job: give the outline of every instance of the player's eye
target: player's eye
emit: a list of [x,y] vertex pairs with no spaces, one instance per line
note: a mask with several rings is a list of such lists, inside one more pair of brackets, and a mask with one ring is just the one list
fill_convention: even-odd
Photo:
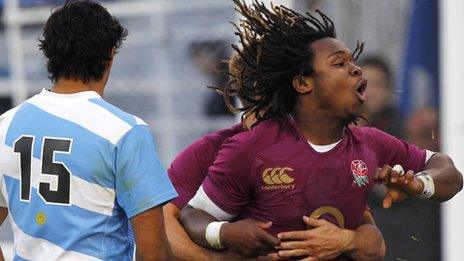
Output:
[[343,61],[339,61],[341,62],[337,62],[332,65],[335,67],[341,67],[345,65],[345,62]]

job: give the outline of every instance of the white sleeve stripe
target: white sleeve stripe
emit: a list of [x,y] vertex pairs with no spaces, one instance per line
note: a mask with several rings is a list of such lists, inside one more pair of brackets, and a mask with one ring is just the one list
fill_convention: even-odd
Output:
[[428,150],[426,150],[425,164],[426,163],[427,163],[430,158],[435,154],[435,152]]
[[232,220],[235,216],[226,212],[216,205],[207,195],[203,189],[201,185],[196,194],[188,203],[188,205],[192,206],[193,208],[200,209],[206,212],[216,218],[217,220],[222,221],[228,221]]
[[142,125],[147,125],[148,127],[148,124],[144,121],[138,117],[134,116],[137,124]]

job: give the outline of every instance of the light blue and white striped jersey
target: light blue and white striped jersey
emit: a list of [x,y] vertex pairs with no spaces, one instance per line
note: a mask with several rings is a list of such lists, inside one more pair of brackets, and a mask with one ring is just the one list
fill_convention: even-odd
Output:
[[174,198],[177,194],[157,156],[153,139],[148,127],[143,121],[107,103],[95,92],[89,91],[66,95],[44,90],[17,107],[0,116],[0,179],[1,187],[0,206],[8,207],[10,220],[14,234],[15,260],[132,260],[132,241],[128,238],[128,220],[135,215]]

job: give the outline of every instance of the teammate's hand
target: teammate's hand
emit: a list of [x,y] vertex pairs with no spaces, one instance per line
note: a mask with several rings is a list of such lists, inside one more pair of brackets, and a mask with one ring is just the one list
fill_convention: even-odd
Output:
[[265,256],[274,251],[276,246],[280,245],[280,240],[277,238],[272,236],[264,230],[268,229],[272,226],[272,222],[262,222],[251,219],[245,219],[236,222],[226,223],[222,225],[220,232],[221,243],[232,251],[243,257],[252,257]]
[[398,172],[388,165],[385,165],[381,168],[377,168],[375,172],[375,181],[385,184],[387,188],[387,192],[385,197],[383,201],[383,208],[390,208],[393,203],[396,202],[402,201],[411,196],[416,196],[420,194],[423,189],[423,184],[414,174],[412,170],[407,171],[406,174],[400,176]]
[[281,260],[281,257],[276,253],[272,253],[265,256],[261,256],[254,258],[248,258],[242,260],[246,261],[270,261]]
[[279,247],[280,251],[278,253],[280,257],[285,258],[300,257],[305,258],[302,260],[330,260],[335,258],[347,250],[348,245],[353,241],[355,235],[353,231],[342,229],[327,220],[321,219],[316,219],[307,217],[303,217],[305,223],[309,226],[314,227],[313,229],[302,231],[283,232],[278,235],[278,237],[282,242]]
[[248,258],[242,257],[239,255],[229,250],[225,251],[218,251],[210,256],[210,261],[235,261],[239,260],[246,261],[273,261],[282,259],[278,256],[278,254],[277,253],[267,254],[269,255],[263,256],[259,256],[255,258]]

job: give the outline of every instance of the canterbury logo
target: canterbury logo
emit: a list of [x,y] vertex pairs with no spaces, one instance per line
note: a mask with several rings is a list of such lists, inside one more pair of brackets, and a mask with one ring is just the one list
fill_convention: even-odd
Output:
[[288,167],[283,167],[285,168],[276,167],[278,168],[268,168],[264,170],[262,177],[265,184],[270,185],[291,184],[294,180],[294,178],[290,177],[287,173],[293,171],[293,169]]

